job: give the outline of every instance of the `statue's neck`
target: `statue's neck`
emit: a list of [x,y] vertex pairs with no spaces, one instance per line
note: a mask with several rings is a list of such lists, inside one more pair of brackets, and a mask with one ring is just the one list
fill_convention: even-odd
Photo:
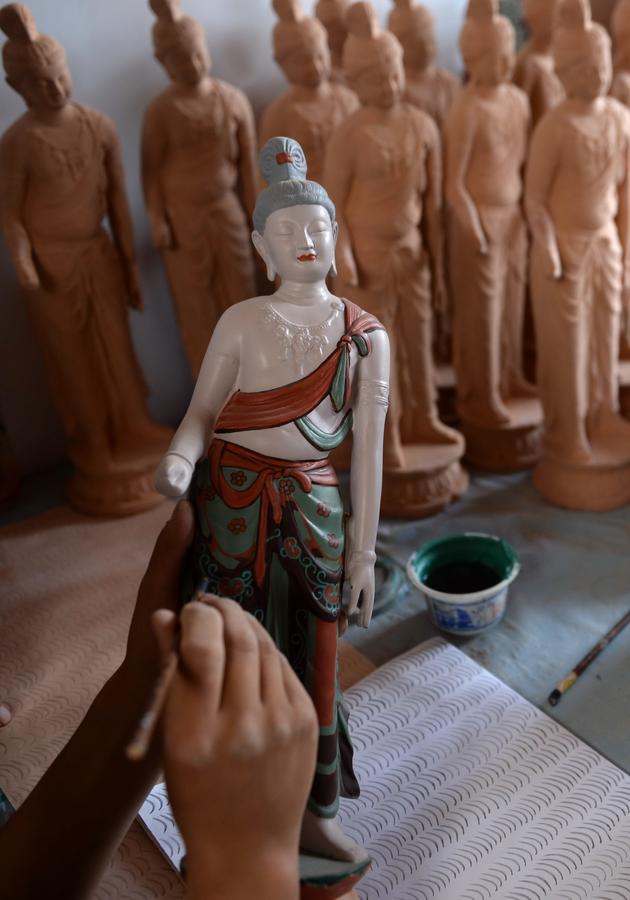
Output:
[[189,84],[181,82],[173,82],[173,87],[177,94],[184,97],[201,97],[206,96],[214,91],[214,85],[213,80],[208,74],[199,81],[194,84]]
[[332,296],[328,290],[325,281],[316,282],[312,284],[284,280],[278,289],[273,295],[273,299],[304,307],[315,307],[329,302]]
[[423,65],[417,66],[419,65],[405,64],[405,70],[410,80],[415,80],[422,77],[425,77],[430,74],[435,70],[435,65],[433,60]]
[[330,92],[330,85],[329,81],[325,80],[316,86],[310,86],[296,83],[292,85],[294,98],[299,101],[310,101],[322,99],[328,96]]
[[61,109],[42,109],[30,108],[29,111],[32,118],[41,124],[52,127],[62,127],[68,125],[75,117],[75,105],[69,102],[64,105]]

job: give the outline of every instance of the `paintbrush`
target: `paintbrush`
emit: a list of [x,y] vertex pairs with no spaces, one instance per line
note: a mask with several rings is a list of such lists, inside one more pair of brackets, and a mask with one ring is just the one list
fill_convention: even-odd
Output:
[[561,698],[573,685],[577,680],[590,665],[603,651],[611,642],[630,622],[630,610],[624,616],[578,663],[570,674],[565,677],[554,689],[548,697],[548,702],[553,706],[557,705]]
[[[178,654],[174,648],[169,654],[156,683],[151,701],[147,709],[141,718],[132,739],[126,748],[125,754],[129,760],[140,761],[146,756],[170,688],[177,669],[179,660]],[[207,593],[208,579],[204,579],[198,586],[191,600],[203,602],[202,596]]]

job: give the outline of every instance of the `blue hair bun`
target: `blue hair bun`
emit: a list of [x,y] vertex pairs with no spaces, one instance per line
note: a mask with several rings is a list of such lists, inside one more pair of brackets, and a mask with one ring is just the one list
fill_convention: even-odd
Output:
[[278,182],[290,180],[305,180],[307,173],[307,163],[303,149],[297,141],[287,137],[273,137],[267,141],[260,153],[259,161],[262,174],[270,186]]

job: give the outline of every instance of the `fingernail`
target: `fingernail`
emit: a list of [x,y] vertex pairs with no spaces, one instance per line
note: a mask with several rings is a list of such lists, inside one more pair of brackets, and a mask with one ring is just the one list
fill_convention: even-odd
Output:
[[8,706],[4,704],[0,704],[0,727],[8,725],[12,719],[12,711]]

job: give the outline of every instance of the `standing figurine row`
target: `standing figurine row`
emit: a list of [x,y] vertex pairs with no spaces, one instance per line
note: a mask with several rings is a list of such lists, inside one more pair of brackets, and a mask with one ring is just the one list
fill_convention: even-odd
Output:
[[[469,460],[490,469],[531,467],[540,457],[543,410],[546,434],[535,482],[550,499],[566,505],[628,501],[626,423],[617,416],[619,310],[627,265],[625,210],[628,128],[624,109],[608,97],[611,43],[591,19],[587,0],[525,0],[524,9],[532,40],[515,61],[512,24],[498,13],[498,0],[470,0],[459,43],[469,79],[465,87],[436,65],[432,15],[414,0],[396,0],[384,32],[370,3],[318,0],[315,18],[303,14],[298,0],[272,0],[278,19],[273,35],[274,56],[291,86],[263,112],[259,137],[286,134],[299,140],[309,159],[311,176],[325,185],[338,208],[337,291],[377,315],[389,331],[395,362],[385,444],[384,511],[415,516],[440,508],[465,490],[464,439],[438,419],[433,362],[434,320],[443,325],[451,298],[458,405]],[[0,26],[8,38],[2,54],[8,80],[30,109],[5,135],[0,146],[4,232],[42,349],[77,469],[74,504],[93,512],[132,511],[156,502],[147,476],[167,433],[149,421],[144,408],[144,389],[129,337],[123,301],[137,307],[141,302],[115,129],[103,115],[70,102],[71,83],[62,47],[39,33],[27,8],[13,3],[0,11]],[[242,92],[212,76],[204,30],[172,0],[152,0],[154,53],[172,82],[148,107],[143,123],[142,178],[153,240],[162,254],[188,359],[196,375],[215,324],[224,310],[255,292],[255,272],[248,236],[257,187],[255,119]],[[542,407],[523,373],[523,328],[529,283],[535,319]],[[615,14],[618,71],[612,92],[623,99],[628,92],[623,50],[628,41],[628,2],[621,0]],[[533,238],[531,278],[528,273],[529,242],[524,207]],[[569,167],[548,167],[573,152]],[[595,461],[614,458],[603,476]],[[100,224],[108,214],[114,245]],[[565,297],[566,314],[551,321],[562,305],[555,295]],[[115,472],[115,498],[104,489]],[[527,191],[522,178],[529,152]],[[575,500],[574,475],[582,485]]]

